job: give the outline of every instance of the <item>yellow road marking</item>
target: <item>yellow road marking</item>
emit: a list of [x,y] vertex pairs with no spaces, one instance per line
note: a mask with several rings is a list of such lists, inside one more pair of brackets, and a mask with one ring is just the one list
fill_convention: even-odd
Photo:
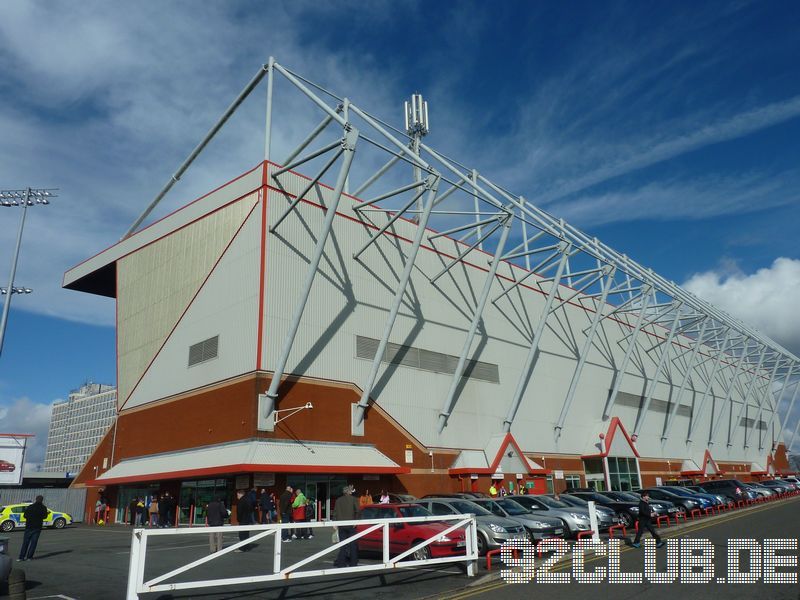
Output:
[[[661,536],[663,538],[672,538],[719,524],[731,521],[741,517],[766,511],[784,505],[783,501],[779,504],[771,503],[756,507],[741,513],[729,513],[714,520],[695,524],[690,527]],[[448,596],[441,597],[441,600],[462,600],[474,596],[492,591],[510,585],[519,585],[517,584],[510,584],[500,580],[471,590],[467,590]],[[550,571],[552,572],[564,570],[572,564],[571,559],[565,559],[554,566]],[[590,563],[607,557],[598,556],[590,559],[586,559],[585,563]],[[632,551],[635,548],[623,547],[621,553]],[[797,501],[797,497],[786,501]]]

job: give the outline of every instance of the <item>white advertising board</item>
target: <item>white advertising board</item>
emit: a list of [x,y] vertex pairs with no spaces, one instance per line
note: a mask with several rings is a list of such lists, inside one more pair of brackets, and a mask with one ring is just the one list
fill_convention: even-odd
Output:
[[0,435],[0,485],[20,485],[22,480],[25,449],[27,438],[8,435]]

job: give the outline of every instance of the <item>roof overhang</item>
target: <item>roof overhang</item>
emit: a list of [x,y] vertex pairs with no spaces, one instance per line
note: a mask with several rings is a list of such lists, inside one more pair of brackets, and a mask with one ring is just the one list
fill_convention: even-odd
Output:
[[601,452],[593,454],[582,455],[581,459],[594,458],[605,458],[610,454],[615,436],[620,433],[623,435],[624,439],[635,457],[640,458],[638,451],[635,446],[635,442],[626,430],[619,417],[612,417],[610,421],[609,426],[606,433],[600,435],[601,439]]
[[684,461],[681,470],[681,475],[686,476],[713,476],[722,475],[725,473],[718,466],[708,449],[706,449],[702,461],[702,467],[699,467],[695,461]]
[[251,440],[169,453],[144,456],[124,460],[87,484],[93,486],[226,475],[240,473],[281,472],[306,473],[383,474],[409,473],[410,469],[400,466],[372,446],[330,443],[275,440]]
[[191,202],[93,256],[68,270],[64,275],[62,284],[64,288],[110,297],[116,297],[116,264],[119,259],[152,243],[255,191],[262,185],[263,173],[265,169],[264,163],[259,163],[256,167],[203,196]]
[[[479,475],[499,475],[514,474],[541,475],[550,473],[551,471],[542,467],[525,456],[511,433],[492,437],[484,450],[463,450],[459,454],[448,472],[452,475],[472,474]],[[510,460],[519,467],[510,469],[506,459]]]

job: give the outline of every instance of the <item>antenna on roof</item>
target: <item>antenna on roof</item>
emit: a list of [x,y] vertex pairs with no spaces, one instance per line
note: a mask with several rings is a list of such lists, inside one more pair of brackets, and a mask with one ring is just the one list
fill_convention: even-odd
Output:
[[[411,101],[405,101],[405,123],[406,131],[411,139],[410,147],[415,154],[419,155],[421,139],[429,133],[428,107],[427,103],[419,92],[411,95]],[[413,170],[414,181],[419,182],[422,178],[421,171],[418,166],[414,165]],[[417,214],[413,220],[417,223],[422,210],[422,195],[417,202]]]

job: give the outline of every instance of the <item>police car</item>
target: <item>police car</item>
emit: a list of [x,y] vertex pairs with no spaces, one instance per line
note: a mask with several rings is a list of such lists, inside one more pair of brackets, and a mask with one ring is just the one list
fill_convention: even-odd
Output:
[[[24,510],[31,503],[19,503],[0,507],[0,529],[4,532],[9,532],[16,528],[25,528],[25,523]],[[57,529],[61,529],[73,522],[72,516],[66,513],[48,509],[47,516],[42,524],[46,527],[52,527]]]

